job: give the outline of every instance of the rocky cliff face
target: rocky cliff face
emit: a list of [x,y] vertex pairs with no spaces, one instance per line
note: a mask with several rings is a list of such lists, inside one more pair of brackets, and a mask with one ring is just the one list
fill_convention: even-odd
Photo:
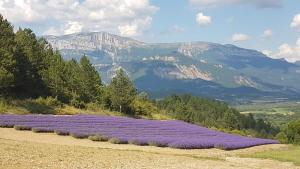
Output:
[[[177,81],[182,86],[176,86],[174,83],[165,89],[168,90],[175,86],[175,91],[187,91],[186,88],[193,87],[194,84],[203,85],[202,82],[210,82],[209,86],[216,88],[225,87],[221,90],[228,90],[246,87],[265,92],[280,92],[287,93],[287,90],[298,93],[300,90],[300,78],[299,74],[300,66],[296,64],[289,63],[283,60],[272,59],[257,51],[237,47],[233,45],[224,45],[206,42],[161,43],[154,44],[141,42],[130,38],[127,38],[103,32],[96,32],[92,33],[82,33],[60,36],[44,36],[51,43],[53,47],[61,51],[62,55],[67,59],[73,58],[78,59],[84,54],[86,54],[100,73],[104,81],[108,82],[112,77],[117,69],[122,68],[126,71],[137,84],[141,84],[140,89],[145,89],[146,84],[160,85],[160,81],[155,82],[149,79],[156,77],[168,81]],[[244,92],[240,92],[246,95],[252,94]],[[203,91],[196,91],[201,94]],[[198,84],[200,80],[202,84]],[[184,85],[189,84],[189,86]]]
[[45,36],[45,37],[53,46],[55,48],[59,50],[65,49],[70,50],[98,50],[110,48],[111,49],[128,49],[134,46],[137,46],[145,44],[144,43],[128,38],[126,38],[111,34],[104,32],[97,32],[93,33],[81,33],[62,36],[56,37],[58,36]]

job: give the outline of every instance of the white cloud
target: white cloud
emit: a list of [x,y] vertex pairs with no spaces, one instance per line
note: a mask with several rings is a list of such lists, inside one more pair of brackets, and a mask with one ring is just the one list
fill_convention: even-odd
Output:
[[273,31],[270,29],[268,29],[264,31],[262,35],[262,38],[269,39],[273,36]]
[[135,24],[133,25],[129,25],[119,26],[118,28],[120,32],[121,35],[124,36],[133,36],[137,34],[137,25]]
[[36,6],[34,6],[30,5],[34,2],[28,2],[24,0],[1,0],[0,3],[0,13],[9,19],[10,21],[15,22],[34,22],[39,21],[45,19],[45,16],[41,13],[39,13]]
[[265,50],[260,51],[267,56],[271,57],[273,53],[272,51],[268,50],[265,49]]
[[295,15],[291,24],[290,25],[292,28],[300,30],[300,14],[296,14],[298,15]]
[[197,14],[196,17],[196,21],[199,25],[204,26],[206,26],[210,24],[212,19],[211,18],[210,16],[206,16],[202,13],[201,12]]
[[151,24],[152,17],[159,8],[150,4],[149,0],[71,0],[0,0],[0,13],[10,21],[15,24],[40,24],[45,26],[48,28],[44,33],[66,34],[81,31],[107,31],[128,36],[133,36],[141,34],[148,29]]
[[278,51],[279,49],[278,53],[274,54],[275,55],[270,55],[270,57],[278,59],[283,58],[290,62],[295,62],[300,60],[300,38],[298,38],[294,47],[289,45],[290,44],[285,43],[279,46]]
[[199,8],[205,8],[222,6],[227,5],[249,5],[254,6],[258,8],[275,8],[282,7],[282,0],[189,0],[190,4]]
[[250,39],[250,36],[246,34],[238,33],[234,34],[232,36],[232,41],[235,42],[246,41]]
[[74,21],[69,21],[67,25],[67,27],[64,31],[64,34],[68,34],[77,33],[82,31],[83,25],[81,23]]

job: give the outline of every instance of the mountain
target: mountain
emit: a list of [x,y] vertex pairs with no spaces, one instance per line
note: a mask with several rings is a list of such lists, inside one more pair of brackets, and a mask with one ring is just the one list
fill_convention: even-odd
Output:
[[215,43],[205,42],[160,43],[148,43],[142,42],[129,38],[122,37],[104,32],[89,32],[58,36],[45,36],[44,38],[50,42],[54,48],[59,50],[66,59],[74,58],[78,59],[84,54],[86,54],[100,73],[103,80],[107,83],[113,77],[116,70],[122,67],[134,81],[138,89],[146,91],[153,97],[161,97],[173,93],[190,93],[203,96],[211,97],[222,100],[237,102],[244,102],[256,100],[283,100],[300,99],[300,66],[283,60],[272,59],[255,50],[245,49],[229,44],[223,45]]

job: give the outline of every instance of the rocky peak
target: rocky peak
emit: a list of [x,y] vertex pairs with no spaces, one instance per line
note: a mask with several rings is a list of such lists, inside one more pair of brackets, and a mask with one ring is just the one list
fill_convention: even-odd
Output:
[[128,48],[135,46],[144,45],[144,43],[130,38],[122,37],[105,32],[90,32],[86,33],[80,33],[72,34],[61,36],[45,36],[46,39],[51,43],[53,47],[59,50],[65,49],[82,50],[94,50],[106,48],[115,48],[119,49]]

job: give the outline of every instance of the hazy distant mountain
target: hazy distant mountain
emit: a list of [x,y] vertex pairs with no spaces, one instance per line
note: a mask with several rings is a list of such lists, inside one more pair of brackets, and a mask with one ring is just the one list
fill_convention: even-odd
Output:
[[108,82],[114,74],[116,69],[124,68],[136,84],[139,89],[147,91],[151,96],[160,97],[172,93],[191,93],[204,96],[209,96],[219,99],[239,101],[246,101],[256,99],[296,99],[300,98],[300,66],[295,64],[289,63],[284,60],[271,59],[258,51],[240,48],[233,45],[224,45],[206,42],[161,43],[145,43],[132,39],[118,36],[103,32],[97,32],[95,33],[82,33],[60,36],[44,36],[52,45],[52,46],[60,51],[66,59],[74,58],[78,59],[84,54],[88,55],[92,62],[100,73],[104,81]]

